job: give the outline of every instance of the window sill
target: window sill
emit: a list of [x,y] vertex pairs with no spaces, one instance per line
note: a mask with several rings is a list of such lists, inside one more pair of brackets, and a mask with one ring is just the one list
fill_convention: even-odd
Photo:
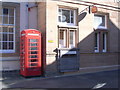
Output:
[[0,50],[0,53],[15,53],[15,50]]
[[77,29],[78,27],[79,26],[74,26],[70,25],[72,26],[66,25],[58,25],[58,27],[63,28],[73,28]]
[[94,30],[108,30],[108,28],[104,28],[106,27],[102,28],[94,28]]

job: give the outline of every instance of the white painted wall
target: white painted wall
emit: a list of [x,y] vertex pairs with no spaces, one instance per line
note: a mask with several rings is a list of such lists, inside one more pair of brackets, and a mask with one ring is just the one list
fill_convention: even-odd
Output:
[[38,29],[37,26],[37,17],[38,19],[37,12],[37,8],[35,3],[33,2],[31,3],[29,3],[30,10],[28,14],[29,16],[29,29]]
[[21,2],[20,5],[20,29],[21,31],[25,29],[28,29],[28,12],[27,7],[28,3],[26,2]]
[[[30,3],[25,2],[21,2],[20,5],[20,29],[21,31],[25,29],[37,29],[37,7],[35,7],[35,3],[34,2]],[[28,11],[28,7],[30,7],[30,11]]]

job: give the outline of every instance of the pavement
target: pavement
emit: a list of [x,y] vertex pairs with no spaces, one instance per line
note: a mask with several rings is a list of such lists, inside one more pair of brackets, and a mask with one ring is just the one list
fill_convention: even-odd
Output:
[[36,89],[40,88],[44,89],[45,87],[45,89],[50,88],[89,88],[93,89],[102,88],[120,88],[118,85],[120,69],[118,70],[104,71],[93,73],[80,74],[72,75],[55,76],[53,77],[39,77],[25,78],[21,76],[20,76],[18,72],[13,72],[3,73],[3,77],[1,81],[2,81],[2,88],[32,88]]

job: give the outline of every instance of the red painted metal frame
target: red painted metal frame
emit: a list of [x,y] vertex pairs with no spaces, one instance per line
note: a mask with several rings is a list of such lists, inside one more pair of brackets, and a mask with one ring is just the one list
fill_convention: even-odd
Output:
[[[26,29],[28,30],[23,30],[21,33],[21,37],[20,44],[21,42],[20,47],[20,74],[26,77],[29,76],[38,76],[42,74],[42,68],[41,70],[42,66],[41,53],[41,34],[38,30],[30,29]],[[29,49],[33,47],[33,48],[37,48],[37,50],[31,50]],[[30,42],[30,40],[35,40],[38,42]],[[36,44],[36,46],[32,46],[29,44]],[[32,56],[37,56],[33,58],[32,57]],[[35,53],[30,53],[33,52]]]

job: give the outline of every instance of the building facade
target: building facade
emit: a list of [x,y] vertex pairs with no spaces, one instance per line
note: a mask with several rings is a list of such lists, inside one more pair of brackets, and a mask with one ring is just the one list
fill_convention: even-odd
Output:
[[[118,68],[119,64],[120,48],[120,39],[120,32],[119,21],[120,23],[119,16],[120,11],[119,7],[119,3],[114,2],[114,0],[111,2],[102,0],[100,1],[91,1],[91,2],[87,0],[78,1],[70,0],[65,0],[53,1],[49,0],[45,2],[28,2],[16,4],[17,5],[16,9],[19,8],[18,10],[3,8],[3,14],[1,15],[3,19],[3,21],[1,25],[2,29],[1,33],[3,38],[0,42],[1,43],[2,59],[2,70],[18,70],[20,69],[19,62],[19,47],[20,31],[25,30],[23,29],[31,28],[39,30],[42,34],[42,51],[43,60],[42,64],[44,75],[49,75],[66,74],[72,72],[76,73],[85,72],[90,72],[104,70],[113,69]],[[5,22],[4,19],[7,15],[8,21],[11,21],[9,17],[14,18],[14,23],[12,22]],[[94,6],[98,7],[97,8],[97,12],[92,14],[91,10]],[[14,32],[13,31],[13,27],[14,29],[15,27]],[[14,12],[14,14],[10,13]],[[4,3],[3,6],[4,8]],[[12,28],[11,30],[9,29]],[[74,49],[76,50],[71,50]]]

